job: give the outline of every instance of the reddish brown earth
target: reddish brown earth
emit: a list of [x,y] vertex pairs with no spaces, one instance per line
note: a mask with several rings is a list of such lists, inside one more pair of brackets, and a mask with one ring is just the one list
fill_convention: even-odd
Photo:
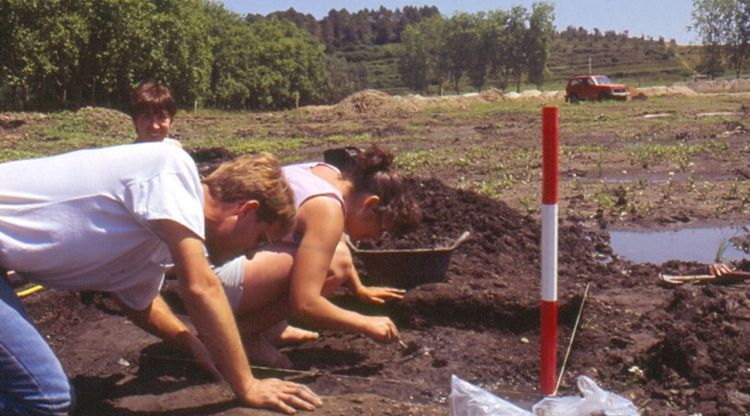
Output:
[[[283,377],[305,383],[322,395],[327,404],[314,413],[325,415],[363,414],[372,415],[446,415],[451,373],[521,405],[529,405],[542,398],[537,389],[539,368],[539,224],[531,217],[520,214],[503,203],[466,191],[455,190],[437,180],[413,178],[410,184],[424,207],[424,226],[413,234],[385,239],[383,247],[432,247],[469,230],[473,236],[455,251],[445,282],[420,285],[410,290],[405,299],[382,308],[368,308],[366,312],[390,315],[398,323],[406,349],[397,345],[380,346],[361,336],[324,333],[320,340],[285,350],[294,363],[294,372],[256,371],[257,375]],[[750,412],[750,300],[745,284],[668,287],[659,285],[654,266],[635,266],[615,257],[605,264],[597,254],[608,253],[605,232],[585,227],[576,218],[565,218],[560,224],[560,315],[558,364],[562,364],[587,284],[589,288],[562,380],[561,395],[576,394],[575,377],[586,373],[604,388],[632,399],[645,414],[740,414]],[[60,357],[76,386],[80,397],[78,415],[237,415],[258,413],[237,407],[226,387],[212,384],[186,357],[168,349],[120,316],[109,300],[98,295],[85,307],[75,294],[49,291],[25,298],[24,302]],[[677,272],[694,268],[698,265],[674,262],[664,265],[664,271]],[[337,300],[350,308],[358,305],[344,296]]]

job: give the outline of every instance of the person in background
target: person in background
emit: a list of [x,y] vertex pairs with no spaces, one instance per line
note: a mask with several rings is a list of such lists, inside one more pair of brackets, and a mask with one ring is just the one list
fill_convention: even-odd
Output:
[[180,141],[168,137],[177,110],[175,101],[168,87],[154,80],[149,80],[141,83],[133,90],[130,100],[130,112],[137,135],[135,143],[163,141],[181,147]]
[[[194,161],[182,149],[162,143],[147,143],[77,151],[55,156],[0,164],[0,318],[0,415],[68,415],[74,407],[74,393],[60,362],[32,323],[8,281],[6,270],[13,270],[28,280],[50,288],[105,291],[114,295],[134,324],[191,354],[200,367],[227,381],[241,403],[248,406],[270,408],[291,414],[297,409],[311,410],[320,405],[320,399],[305,386],[276,379],[256,379],[252,374],[229,303],[208,261],[219,264],[241,255],[251,256],[260,244],[285,236],[294,218],[293,194],[282,176],[278,161],[270,155],[246,156],[224,164],[201,183]],[[165,268],[174,264],[186,309],[201,338],[191,332],[159,295]]]
[[287,367],[292,363],[276,348],[280,342],[316,339],[317,333],[287,326],[287,317],[293,318],[313,328],[363,334],[379,342],[385,343],[399,341],[398,330],[393,322],[386,316],[368,316],[339,307],[327,299],[344,285],[361,300],[382,305],[387,299],[402,299],[404,291],[398,289],[363,286],[352,261],[351,253],[345,242],[345,233],[353,241],[380,238],[383,233],[396,228],[405,229],[416,225],[420,219],[420,209],[406,191],[403,177],[392,168],[393,154],[374,145],[364,151],[348,147],[340,164],[343,170],[322,161],[285,166],[282,170],[294,193],[297,212],[292,230],[283,240],[260,251],[251,259],[237,258],[217,269],[217,273],[225,288],[252,361],[267,365]]

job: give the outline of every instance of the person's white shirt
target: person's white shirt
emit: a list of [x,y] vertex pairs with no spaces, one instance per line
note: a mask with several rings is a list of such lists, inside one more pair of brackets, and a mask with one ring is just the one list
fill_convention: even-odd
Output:
[[114,292],[128,307],[139,310],[145,308],[156,296],[161,286],[165,267],[172,262],[167,246],[152,230],[149,221],[169,219],[186,227],[204,240],[203,190],[195,163],[186,152],[171,144],[156,142],[124,145],[106,148],[77,151],[51,157],[18,161],[0,164],[0,267],[13,270],[30,280],[55,288]]

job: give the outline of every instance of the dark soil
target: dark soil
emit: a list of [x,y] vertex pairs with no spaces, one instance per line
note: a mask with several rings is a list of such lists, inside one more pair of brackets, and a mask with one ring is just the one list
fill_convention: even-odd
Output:
[[[325,332],[319,341],[284,349],[295,365],[291,373],[256,368],[256,375],[282,377],[307,384],[325,399],[325,405],[314,413],[324,415],[447,415],[451,373],[527,408],[542,397],[538,390],[539,358],[540,224],[534,219],[492,199],[471,192],[454,189],[435,179],[411,178],[410,185],[424,209],[423,227],[411,234],[387,237],[378,248],[406,248],[443,246],[468,229],[472,237],[455,251],[444,281],[420,285],[408,291],[404,300],[379,308],[362,306],[343,295],[336,302],[369,313],[388,314],[397,322],[405,347],[396,344],[383,346],[361,336]],[[560,220],[558,368],[563,362],[580,309],[582,313],[562,379],[560,395],[575,395],[575,377],[586,373],[604,388],[633,400],[645,415],[734,415],[750,412],[750,299],[746,284],[667,287],[659,284],[658,272],[681,273],[700,269],[702,265],[669,261],[658,269],[652,265],[634,265],[610,255],[604,231],[569,216]],[[266,414],[238,407],[227,388],[210,382],[185,356],[171,350],[121,317],[110,300],[100,295],[88,296],[85,306],[76,294],[48,291],[23,299],[31,314],[60,357],[79,392],[79,415],[223,415]],[[750,262],[738,266],[750,271]]]

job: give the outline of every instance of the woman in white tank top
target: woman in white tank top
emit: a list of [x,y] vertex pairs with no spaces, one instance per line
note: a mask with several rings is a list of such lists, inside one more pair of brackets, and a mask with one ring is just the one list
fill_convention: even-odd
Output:
[[387,316],[368,316],[339,307],[326,299],[341,287],[346,287],[361,300],[377,304],[404,297],[400,289],[363,286],[352,262],[351,254],[343,239],[345,233],[354,241],[379,238],[383,232],[399,227],[412,226],[419,222],[419,209],[411,197],[406,194],[402,176],[392,169],[393,154],[373,145],[365,151],[352,152],[342,170],[326,163],[306,163],[284,167],[284,175],[295,194],[297,209],[292,234],[254,254],[251,260],[242,257],[220,267],[217,271],[233,307],[250,356],[253,362],[276,366],[289,366],[291,362],[274,346],[281,342],[298,342],[317,338],[317,333],[286,326],[286,318],[291,317],[312,328],[362,334],[382,343],[395,342],[400,338],[395,324]]

